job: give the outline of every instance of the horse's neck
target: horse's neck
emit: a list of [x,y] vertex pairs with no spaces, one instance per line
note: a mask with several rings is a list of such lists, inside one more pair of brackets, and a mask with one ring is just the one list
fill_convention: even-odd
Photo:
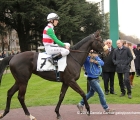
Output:
[[[82,52],[79,52],[77,54],[74,54],[75,59],[79,62],[80,65],[83,65],[86,59],[90,50],[91,50],[91,43],[93,42],[89,40],[89,41],[88,41],[82,45],[82,46],[78,49],[78,51],[82,51]],[[79,54],[77,55],[77,54]]]

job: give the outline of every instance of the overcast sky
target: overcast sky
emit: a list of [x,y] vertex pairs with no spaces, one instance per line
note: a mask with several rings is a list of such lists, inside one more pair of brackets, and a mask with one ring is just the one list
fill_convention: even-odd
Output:
[[[140,0],[118,0],[118,7],[119,23],[119,27],[120,31],[121,31],[126,34],[128,35],[132,35],[136,36],[140,38]],[[111,0],[104,0],[104,8],[105,12],[109,12],[109,1]],[[102,1],[100,0],[86,0],[89,1]]]

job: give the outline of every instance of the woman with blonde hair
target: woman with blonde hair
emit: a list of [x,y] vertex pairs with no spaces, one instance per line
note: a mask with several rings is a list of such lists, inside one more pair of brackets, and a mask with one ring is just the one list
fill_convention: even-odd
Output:
[[134,60],[136,57],[133,51],[133,47],[131,43],[127,43],[128,47],[129,47],[133,57],[133,60],[131,62],[131,66],[129,76],[131,88],[133,88],[133,81],[136,69],[135,71],[135,67]]

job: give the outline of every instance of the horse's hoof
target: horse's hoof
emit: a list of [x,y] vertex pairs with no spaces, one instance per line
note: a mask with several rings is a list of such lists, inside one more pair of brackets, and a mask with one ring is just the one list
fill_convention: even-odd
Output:
[[3,113],[0,114],[0,119],[3,118]]
[[34,120],[38,120],[35,118],[31,119]]
[[90,116],[90,112],[88,111],[87,110],[87,115]]
[[32,115],[28,116],[30,119],[31,120],[38,120],[33,116]]
[[61,116],[59,116],[58,115],[57,120],[62,120]]

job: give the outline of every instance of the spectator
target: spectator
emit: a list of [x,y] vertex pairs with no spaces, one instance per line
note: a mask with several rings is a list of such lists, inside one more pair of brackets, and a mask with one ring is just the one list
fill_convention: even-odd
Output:
[[133,50],[134,50],[138,47],[136,45],[133,45]]
[[3,58],[2,55],[1,51],[0,54],[0,58]]
[[128,43],[128,47],[129,47],[133,57],[133,60],[131,62],[131,66],[129,74],[129,76],[131,88],[133,88],[133,78],[134,80],[135,70],[136,72],[135,67],[134,60],[136,57],[133,51],[133,47],[131,43]]
[[[102,106],[106,113],[107,112],[113,112],[113,110],[109,108],[106,102],[104,94],[102,88],[100,86],[99,81],[99,77],[101,73],[102,69],[101,71],[102,68],[100,67],[103,66],[104,62],[99,58],[97,53],[94,51],[90,51],[89,56],[87,57],[85,62],[84,65],[87,75],[87,79],[89,83],[90,87],[90,89],[88,93],[86,94],[86,98],[87,100],[94,95],[95,92],[97,92],[99,96],[100,102]],[[81,113],[82,113],[84,104],[84,101],[83,98],[77,106],[80,112]]]
[[15,55],[15,51],[13,49],[10,54],[11,55]]
[[139,77],[140,75],[140,44],[137,44],[137,47],[138,48],[134,49],[134,53],[136,57],[135,61],[134,59],[136,71],[136,76]]
[[[125,96],[126,92],[124,88],[124,84],[125,83],[127,90],[128,98],[130,99],[132,98],[131,94],[131,90],[129,77],[130,65],[133,58],[132,54],[131,53],[130,49],[124,46],[123,47],[123,42],[121,40],[117,40],[117,47],[114,51],[113,56],[112,58],[114,63],[116,66],[116,71],[118,76],[120,88],[122,93],[121,93],[120,97],[121,97]],[[122,81],[124,80],[124,82]]]
[[[109,40],[106,40],[105,44],[108,46],[109,52],[108,56],[106,56],[102,57],[102,58],[104,62],[104,66],[101,68],[103,68],[102,75],[104,82],[104,84],[105,94],[108,95],[110,91],[110,93],[111,94],[115,94],[114,89],[114,80],[115,70],[115,66],[113,62],[112,57],[114,50],[113,46],[112,45],[112,40],[108,39]],[[110,84],[110,90],[109,89],[109,82]]]
[[3,51],[2,54],[3,59],[4,58],[7,57],[6,52],[7,51]]
[[8,56],[11,56],[11,51],[8,51]]
[[21,52],[19,49],[16,54],[22,53]]
[[128,47],[127,42],[124,40],[122,40],[123,44],[123,46]]

